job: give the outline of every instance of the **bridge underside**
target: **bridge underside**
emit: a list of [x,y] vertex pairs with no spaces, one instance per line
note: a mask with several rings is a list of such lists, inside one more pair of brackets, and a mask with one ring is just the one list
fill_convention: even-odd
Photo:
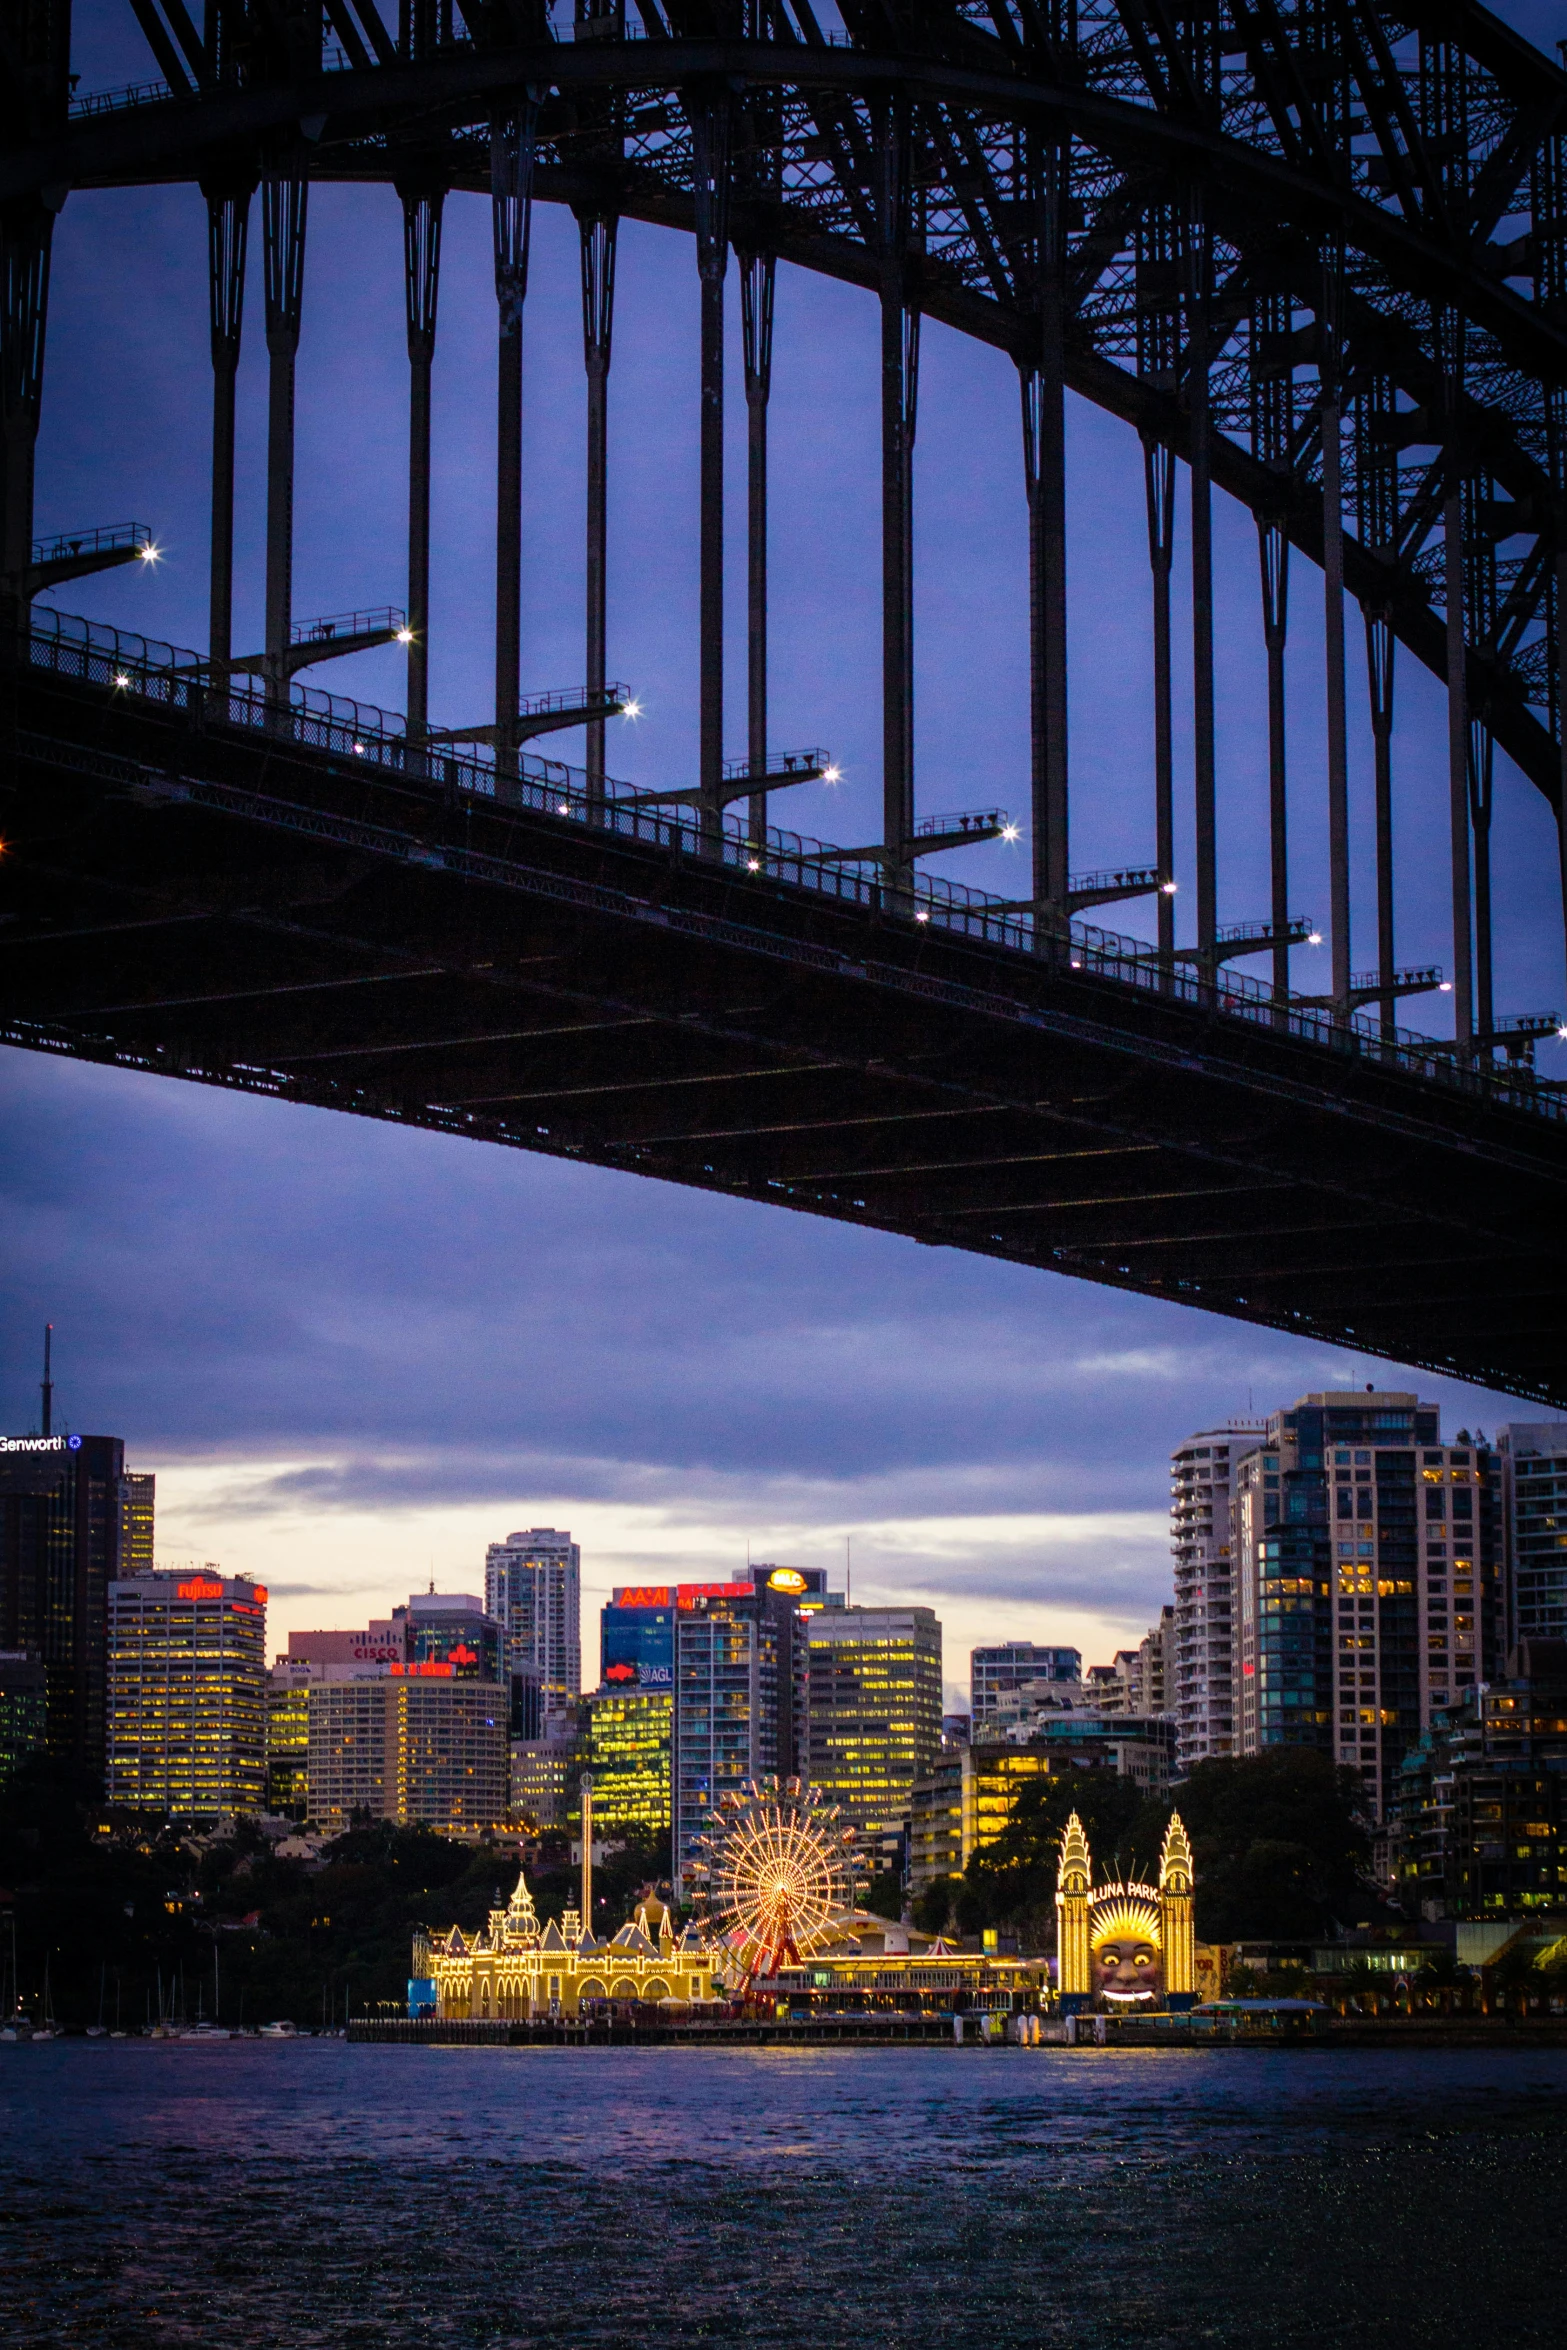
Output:
[[0,1036],[11,1043],[465,1135],[815,1213],[1212,1309],[1567,1407],[1563,1332],[1567,1129],[1474,1086],[1432,1084],[1377,1059],[993,944],[406,776],[172,716],[36,671],[19,680],[17,755],[0,778]]

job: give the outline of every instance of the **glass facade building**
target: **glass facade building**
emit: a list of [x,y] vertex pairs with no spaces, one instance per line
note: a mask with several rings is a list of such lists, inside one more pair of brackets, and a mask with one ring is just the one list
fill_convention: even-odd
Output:
[[794,1594],[750,1582],[653,1588],[648,1604],[659,1606],[675,1601],[674,1811],[672,1868],[677,1899],[682,1898],[686,1869],[719,1796],[770,1774],[789,1777],[795,1770],[797,1618]]
[[47,1721],[46,1675],[42,1660],[24,1650],[0,1650],[0,1786],[24,1763],[45,1748]]
[[123,1443],[117,1439],[91,1435],[0,1438],[0,1649],[25,1652],[43,1662],[46,1681],[46,1743],[52,1758],[99,1774],[106,1759],[108,1664],[108,1588],[121,1570],[121,1538],[125,1520]]
[[802,1763],[811,1783],[868,1838],[900,1835],[909,1818],[914,1784],[929,1774],[940,1750],[943,1679],[941,1626],[930,1608],[827,1608],[806,1618],[804,1627],[808,1744]]
[[1508,1559],[1509,1636],[1511,1640],[1567,1639],[1567,1423],[1510,1424],[1499,1432],[1497,1446],[1502,1468]]
[[1075,1685],[1082,1679],[1082,1655],[1076,1648],[1017,1641],[973,1648],[970,1659],[971,1716],[974,1733],[977,1737],[999,1703],[1027,1683],[1038,1680]]
[[1497,1453],[1469,1442],[1442,1444],[1437,1409],[1404,1392],[1324,1391],[1275,1416],[1236,1472],[1239,1609],[1239,1752],[1253,1754],[1278,1743],[1313,1746],[1359,1772],[1370,1804],[1379,1814],[1393,1792],[1404,1753],[1433,1717],[1500,1665],[1504,1636],[1500,1479]]
[[572,1721],[581,1691],[580,1550],[565,1530],[537,1528],[515,1532],[486,1550],[485,1613],[501,1625],[509,1669],[537,1689],[538,1729],[547,1738],[552,1721]]
[[587,1766],[593,1779],[592,1808],[596,1834],[627,1828],[667,1834],[672,1824],[672,1764],[674,1699],[672,1689],[611,1686],[600,1690],[584,1702],[587,1715]]
[[115,1580],[108,1592],[109,1727],[106,1790],[110,1804],[181,1818],[213,1820],[263,1809],[266,1800],[265,1655],[266,1588],[211,1568],[188,1573],[158,1572]]
[[675,1606],[656,1607],[628,1606],[612,1603],[601,1609],[601,1683],[606,1687],[673,1692]]

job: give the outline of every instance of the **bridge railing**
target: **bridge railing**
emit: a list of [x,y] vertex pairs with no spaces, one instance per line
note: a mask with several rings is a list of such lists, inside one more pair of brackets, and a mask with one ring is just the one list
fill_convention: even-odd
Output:
[[[498,768],[492,750],[409,743],[402,716],[293,681],[286,712],[259,687],[239,677],[211,683],[199,654],[46,608],[34,608],[30,645],[31,663],[85,683],[188,713],[193,723],[264,733],[345,760],[364,760],[428,786],[585,824],[663,851],[703,857],[711,853],[699,813],[683,805],[634,800],[630,786],[611,783],[606,800],[589,796],[585,771],[526,751],[515,752]],[[1346,1056],[1399,1066],[1445,1088],[1510,1102],[1552,1119],[1567,1118],[1567,1101],[1513,1065],[1459,1064],[1449,1044],[1399,1027],[1389,1038],[1375,1017],[1331,1010],[1275,993],[1267,981],[1222,969],[1210,977],[1187,964],[1163,966],[1148,943],[1075,920],[1044,942],[1036,941],[1030,916],[966,884],[921,871],[899,883],[899,901],[915,921],[1106,977],[1132,988],[1312,1042]],[[821,897],[871,910],[883,905],[884,881],[879,856],[847,859],[829,843],[770,827],[763,845],[748,838],[744,818],[734,813],[722,821],[720,860],[741,875],[762,875]]]

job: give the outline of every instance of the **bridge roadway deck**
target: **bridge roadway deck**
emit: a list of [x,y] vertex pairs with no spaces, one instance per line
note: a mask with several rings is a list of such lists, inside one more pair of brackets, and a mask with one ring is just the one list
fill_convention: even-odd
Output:
[[416,1125],[675,1181],[1100,1281],[1466,1377],[1566,1407],[1567,1122],[1483,1085],[1386,1064],[1369,1046],[1302,1036],[1125,980],[644,842],[190,716],[49,673],[11,670],[6,686],[15,745],[0,757],[0,1036],[14,1044]]

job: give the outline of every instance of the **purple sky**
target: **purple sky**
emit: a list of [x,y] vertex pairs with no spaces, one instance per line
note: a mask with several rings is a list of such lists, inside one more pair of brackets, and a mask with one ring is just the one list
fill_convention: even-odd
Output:
[[[62,1406],[76,1423],[123,1431],[166,1497],[160,1548],[245,1564],[283,1588],[276,1625],[368,1610],[425,1576],[472,1589],[486,1539],[526,1523],[571,1523],[588,1544],[588,1583],[763,1554],[832,1560],[855,1533],[855,1588],[932,1597],[947,1623],[949,1680],[979,1633],[1060,1631],[1105,1654],[1167,1596],[1164,1453],[1189,1428],[1317,1386],[1398,1374],[1196,1313],[642,1181],[16,1054],[2,1059],[8,1304],[0,1355],[6,1425],[31,1421],[40,1324],[56,1320]],[[138,518],[166,551],[155,577],[114,575],[61,592],[63,606],[190,647],[203,642],[209,407],[203,202],[183,190],[71,196],[57,231],[39,480],[39,532]],[[776,820],[832,838],[874,837],[879,806],[876,316],[870,296],[781,270],[773,420],[773,742],[829,744],[846,780],[786,795]],[[920,811],[1027,801],[1025,541],[1015,377],[1009,361],[927,324],[916,457]],[[647,715],[610,732],[611,771],[641,781],[689,781],[695,751],[696,270],[688,241],[631,223],[622,230],[611,405],[610,671],[634,685]],[[398,203],[389,191],[313,190],[299,376],[298,615],[402,600],[406,395]],[[1074,401],[1070,451],[1073,868],[1153,853],[1147,588],[1140,454],[1130,432]],[[491,654],[494,311],[486,199],[450,198],[437,351],[432,717],[446,723],[485,715]],[[583,385],[575,223],[538,207],[526,340],[524,690],[581,679]],[[1253,522],[1218,500],[1222,920],[1266,910],[1263,669]],[[1565,1000],[1553,826],[1536,790],[1498,760],[1498,1007],[1531,1011]],[[1443,959],[1445,737],[1439,689],[1402,654],[1396,758],[1401,960]],[[1291,646],[1294,908],[1325,918],[1320,573],[1295,562]],[[264,383],[257,220],[242,372],[236,643],[260,636]],[[732,273],[730,740],[743,748],[743,405]],[[1350,616],[1358,964],[1371,961],[1368,740],[1360,627]],[[128,10],[81,9],[77,60],[86,89],[143,78],[148,66]],[[331,690],[401,707],[400,658],[376,653],[315,673]],[[957,876],[1011,893],[1026,886],[1025,850],[996,846],[948,862]],[[1452,1423],[1508,1417],[1506,1404],[1424,1378]],[[1181,669],[1177,778],[1189,772]],[[1319,957],[1300,951],[1296,984],[1317,985]],[[1510,12],[1542,38],[1555,10]]]

